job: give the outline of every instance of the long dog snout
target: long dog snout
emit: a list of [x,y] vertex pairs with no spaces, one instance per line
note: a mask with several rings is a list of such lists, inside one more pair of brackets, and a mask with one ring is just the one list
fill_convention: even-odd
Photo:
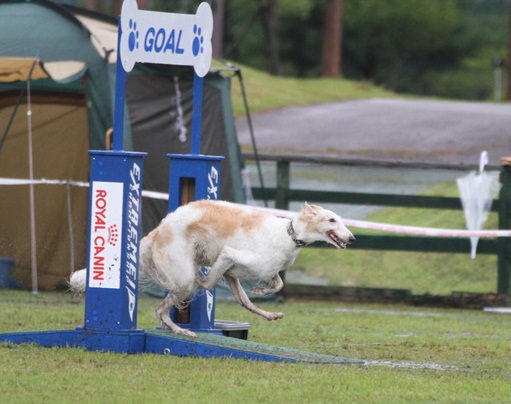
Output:
[[329,238],[337,248],[344,249],[355,240],[355,237],[348,231],[349,234],[344,234],[341,236],[337,234],[335,230],[331,230],[327,232],[327,234]]

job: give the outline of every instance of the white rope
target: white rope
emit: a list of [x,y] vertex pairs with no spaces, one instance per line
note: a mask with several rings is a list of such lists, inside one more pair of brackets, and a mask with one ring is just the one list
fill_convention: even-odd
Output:
[[[477,237],[486,238],[511,237],[511,230],[483,230],[475,231],[469,230],[447,229],[412,226],[390,224],[359,220],[347,219],[343,219],[344,224],[350,227],[374,230],[392,233],[436,237],[445,237],[464,238]],[[15,185],[40,184],[71,185],[84,187],[88,187],[90,183],[67,180],[55,180],[41,179],[37,180],[4,178],[0,177],[0,185]],[[255,206],[240,205],[254,210],[267,212],[279,217],[290,218],[295,217],[296,212],[285,210]],[[168,200],[168,193],[144,190],[141,196],[154,199]]]
[[[343,219],[343,222],[346,226],[358,228],[375,230],[394,233],[404,234],[425,236],[466,238],[473,237],[491,238],[500,237],[511,237],[511,230],[482,230],[478,231],[449,229],[432,228],[400,225],[381,223],[359,220],[347,219]],[[293,218],[297,213],[285,210],[251,206],[249,207],[256,210],[268,212],[276,216],[288,218]]]
[[12,178],[0,177],[0,185],[27,185],[32,184],[36,185],[40,184],[61,185],[66,185],[68,184],[76,186],[86,187],[90,186],[88,182],[84,182],[69,180],[52,180],[43,178],[41,179],[24,179]]

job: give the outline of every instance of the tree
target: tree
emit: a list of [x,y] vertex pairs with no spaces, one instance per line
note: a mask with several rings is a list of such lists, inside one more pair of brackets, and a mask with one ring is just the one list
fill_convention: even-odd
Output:
[[463,56],[465,43],[458,41],[460,33],[460,15],[454,0],[406,0],[364,0],[346,2],[344,18],[345,33],[344,40],[344,60],[350,76],[374,81],[397,91],[405,84],[413,83],[427,70],[457,65]]
[[509,5],[508,18],[508,51],[507,70],[507,99],[511,101],[511,4]]
[[260,12],[263,31],[263,51],[264,69],[269,73],[275,75],[280,75],[280,62],[278,44],[278,23],[277,0],[260,0]]
[[342,62],[341,58],[342,38],[342,18],[343,0],[327,0],[324,16],[323,44],[322,49],[322,77],[327,77],[334,78],[342,75]]
[[213,15],[214,23],[214,27],[212,37],[212,45],[213,57],[219,59],[223,58],[223,34],[224,26],[225,4],[225,0],[213,0],[211,4]]

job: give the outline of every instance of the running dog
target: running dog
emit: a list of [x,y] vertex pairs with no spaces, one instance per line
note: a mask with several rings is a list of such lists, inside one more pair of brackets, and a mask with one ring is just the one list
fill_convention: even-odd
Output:
[[[241,285],[240,280],[256,280],[268,283],[266,287],[259,286],[252,289],[252,294],[265,295],[279,291],[284,285],[279,273],[293,263],[301,248],[316,241],[324,241],[342,250],[355,239],[337,214],[322,207],[305,203],[301,211],[291,220],[277,217],[269,213],[222,201],[199,200],[180,207],[165,217],[157,227],[140,241],[140,282],[151,281],[168,290],[168,294],[156,310],[158,317],[174,333],[194,337],[195,333],[180,327],[170,319],[170,310],[174,305],[178,308],[186,306],[198,287],[209,290],[223,277],[232,291],[237,302],[248,310],[270,320],[283,319],[283,313],[265,311],[255,306],[250,300]],[[210,267],[206,274],[199,271],[199,267]],[[73,290],[73,276],[70,282]]]

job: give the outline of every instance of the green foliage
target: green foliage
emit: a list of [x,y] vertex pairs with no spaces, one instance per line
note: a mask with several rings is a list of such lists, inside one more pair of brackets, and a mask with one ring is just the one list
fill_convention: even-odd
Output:
[[297,18],[303,20],[305,20],[310,14],[315,2],[314,0],[279,0],[277,3],[278,11],[279,15],[283,15],[287,18]]
[[240,0],[226,1],[224,32],[224,45],[223,56],[228,59],[254,67],[261,69],[264,66],[262,58],[262,31],[258,8],[260,3],[256,1],[247,2]]
[[345,7],[345,33],[344,40],[345,70],[348,75],[365,79],[372,79],[394,90],[403,91],[410,83],[415,81],[426,69],[433,69],[456,65],[468,50],[461,47],[464,43],[459,40],[461,24],[458,11],[453,1],[437,0],[424,2],[420,0],[401,1],[397,0],[366,0],[362,1],[347,1]]
[[[491,61],[500,55],[505,54],[505,50],[497,50],[486,48],[483,51],[469,58],[464,59],[459,68],[442,71],[431,71],[426,73],[423,77],[419,85],[412,86],[411,89],[418,93],[428,92],[440,97],[448,98],[478,100],[492,100],[494,97],[494,73],[491,67]],[[505,89],[501,87],[502,96],[504,96]]]
[[[493,0],[489,2],[474,0],[344,0],[343,35],[343,72],[345,77],[358,80],[368,80],[392,90],[404,93],[479,100],[491,98],[493,92],[492,57],[506,57],[509,0]],[[284,75],[305,78],[319,77],[321,70],[321,56],[325,1],[300,0],[295,2],[288,0],[278,2],[279,23],[278,32],[281,69]],[[259,69],[263,69],[261,20],[257,18],[258,3],[233,0],[227,4],[225,48],[229,49],[235,41],[237,44],[226,57]],[[470,67],[474,62],[478,62],[479,68]],[[489,55],[494,50],[498,50],[497,54]]]
[[[493,99],[494,84],[491,61],[494,57],[507,58],[510,0],[343,0],[343,49],[342,64],[343,76],[350,79],[369,81],[393,91],[410,94],[439,96],[449,98],[480,100]],[[321,74],[323,30],[326,0],[280,0],[276,2],[278,18],[277,28],[280,68],[281,75],[303,78],[318,78]],[[224,39],[223,57],[261,70],[267,66],[263,56],[263,25],[261,9],[265,1],[225,0]],[[144,3],[148,9],[165,12],[194,13],[201,0],[148,0]],[[114,2],[110,0],[94,4],[95,10],[110,13]],[[64,3],[86,6],[85,0],[69,0]]]

